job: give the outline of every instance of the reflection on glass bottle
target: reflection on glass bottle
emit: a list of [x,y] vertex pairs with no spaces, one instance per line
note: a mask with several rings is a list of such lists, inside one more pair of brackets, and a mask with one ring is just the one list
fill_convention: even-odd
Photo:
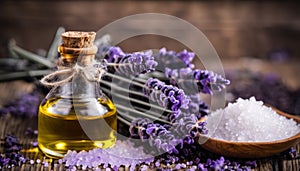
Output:
[[[63,156],[68,150],[88,150],[96,147],[105,148],[113,146],[116,141],[116,132],[117,126],[116,109],[111,100],[102,93],[98,82],[89,80],[83,71],[76,71],[71,80],[54,87],[45,98],[39,107],[38,130],[39,131],[38,138],[39,148],[48,156],[58,158]],[[77,65],[83,68],[93,65],[94,54],[87,50],[90,47],[94,47],[92,43],[95,37],[95,32],[67,32],[63,34],[63,43],[60,47],[61,57],[61,64],[65,67],[73,67]],[[64,74],[60,74],[60,79],[64,80],[69,77],[69,73]],[[80,48],[82,48],[86,51],[81,51],[79,56]]]

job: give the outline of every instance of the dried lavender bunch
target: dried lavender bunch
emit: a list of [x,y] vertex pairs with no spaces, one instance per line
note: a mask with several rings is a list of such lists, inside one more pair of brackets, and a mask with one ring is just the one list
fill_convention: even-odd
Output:
[[[164,82],[158,79],[149,77],[145,82],[143,89],[144,94],[152,101],[163,107],[172,111],[171,113],[168,113],[168,121],[172,121],[170,125],[150,122],[150,120],[144,118],[132,121],[130,128],[131,137],[139,138],[143,141],[148,141],[150,150],[147,152],[155,152],[162,153],[167,152],[168,156],[175,154],[181,156],[188,156],[186,155],[181,155],[180,152],[184,147],[194,143],[194,139],[201,134],[205,134],[208,132],[205,128],[206,122],[202,122],[201,118],[209,113],[208,106],[202,101],[198,95],[199,91],[194,92],[189,95],[185,95],[185,93],[182,89],[178,88],[178,84],[168,85]],[[200,82],[199,86],[204,93],[212,93],[211,85],[215,86],[216,91],[221,91],[229,81],[211,72],[199,70],[193,70],[185,66],[181,73],[186,72],[186,77],[180,77],[181,81],[187,80],[187,76],[191,76],[188,81],[189,85],[192,81],[196,82],[195,77],[199,83]],[[190,58],[184,58],[180,59],[178,55],[172,51],[167,53],[164,49],[160,51],[161,56],[169,56],[180,60],[185,59],[192,59]],[[191,55],[184,51],[181,55],[185,54],[190,57]],[[184,62],[186,66],[191,60],[187,60]],[[160,61],[160,56],[156,56],[156,60]],[[168,64],[172,64],[167,59]],[[177,161],[176,159],[172,159],[172,161]],[[169,79],[167,76],[164,77]]]
[[200,92],[208,94],[212,94],[214,90],[215,91],[220,91],[226,87],[230,82],[230,81],[225,79],[221,76],[210,71],[206,70],[201,70],[197,69],[193,70],[190,68],[186,68],[174,69],[166,68],[165,71],[165,76],[169,79],[171,84],[180,86],[182,89],[186,90],[187,95],[188,94],[192,93],[187,90],[195,90],[195,88]]

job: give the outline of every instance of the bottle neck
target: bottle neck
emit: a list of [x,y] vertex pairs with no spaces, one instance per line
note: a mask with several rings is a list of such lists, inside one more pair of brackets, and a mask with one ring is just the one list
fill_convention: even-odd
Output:
[[61,54],[61,58],[59,62],[59,65],[62,66],[71,67],[75,65],[75,64],[79,65],[83,67],[88,66],[94,63],[94,61],[95,55],[82,55],[78,56],[67,54]]
[[67,47],[63,45],[58,46],[58,50],[61,54],[61,59],[62,65],[66,66],[73,65],[77,64],[81,66],[87,66],[93,63],[94,61],[95,55],[98,49],[95,45],[91,45],[90,47],[79,48],[71,47]]
[[97,82],[88,80],[84,74],[85,73],[79,72],[74,75],[74,77],[70,81],[62,85],[56,87],[51,90],[54,92],[50,94],[56,94],[56,96],[64,98],[74,98],[78,99],[95,98],[100,98],[101,93],[100,84]]

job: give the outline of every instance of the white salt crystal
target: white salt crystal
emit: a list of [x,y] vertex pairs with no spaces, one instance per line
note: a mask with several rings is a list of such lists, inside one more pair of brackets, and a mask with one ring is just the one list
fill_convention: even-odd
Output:
[[207,128],[209,131],[208,136],[213,138],[226,140],[230,141],[251,142],[262,142],[273,141],[287,138],[292,136],[300,132],[300,125],[296,123],[293,119],[288,119],[278,114],[269,107],[263,105],[263,101],[257,101],[253,96],[249,99],[243,99],[239,98],[235,103],[229,103],[225,109],[220,109],[210,114],[207,118]]

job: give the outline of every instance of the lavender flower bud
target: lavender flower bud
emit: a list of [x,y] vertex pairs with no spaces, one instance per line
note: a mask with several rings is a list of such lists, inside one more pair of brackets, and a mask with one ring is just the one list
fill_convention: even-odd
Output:
[[[221,76],[210,71],[204,70],[198,70],[200,69],[193,70],[190,68],[182,68],[178,70],[177,69],[173,69],[167,68],[165,71],[165,75],[170,81],[173,85],[177,85],[176,83],[180,84],[179,86],[183,88],[185,90],[190,90],[195,88],[193,87],[197,87],[198,91],[203,93],[212,94],[213,90],[216,91],[220,91],[226,87],[224,86],[229,85],[230,81],[225,79]],[[192,93],[187,91],[185,91],[189,94]]]
[[189,102],[189,100],[182,90],[176,87],[171,85],[167,85],[163,82],[157,79],[151,78],[149,78],[146,82],[145,84],[146,88],[144,88],[144,92],[152,101],[156,102],[164,107],[173,110],[171,111],[176,111],[181,108],[187,108],[187,106]]
[[15,137],[11,135],[7,135],[4,140],[4,155],[0,154],[0,169],[3,167],[18,166],[26,162],[26,160],[22,154],[20,152],[22,148],[22,147],[19,143],[18,139]]
[[200,94],[192,94],[194,95],[189,95],[190,101],[188,105],[189,107],[188,106],[188,111],[189,113],[193,113],[196,114],[197,118],[200,119],[203,117],[208,115],[209,111],[209,109],[205,102],[201,100],[200,96],[198,95]]
[[299,157],[299,153],[298,152],[295,148],[291,147],[288,151],[289,155],[292,159],[294,158],[298,158]]
[[195,54],[192,52],[188,52],[188,51],[184,49],[183,51],[176,54],[176,56],[184,62],[188,67],[193,68],[194,68],[194,65],[192,64],[191,63],[194,58]]
[[124,53],[119,47],[111,47],[108,51],[106,57],[105,55],[105,60],[110,63],[111,63],[115,64],[109,69],[120,74],[129,76],[132,75],[137,75],[147,73],[153,71],[157,65],[157,63],[152,55],[152,51],[141,52],[137,52],[129,54]]
[[137,52],[130,54],[128,54],[128,57],[122,58],[119,63],[120,64],[122,64],[115,70],[119,73],[124,73],[127,75],[136,75],[150,72],[154,70],[157,65],[157,63],[152,56],[152,51],[151,51],[144,52]]
[[174,51],[167,51],[166,48],[161,48],[163,49],[160,49],[159,53],[155,55],[156,62],[157,61],[161,67],[159,68],[171,67],[169,68],[180,67],[187,67],[194,68],[194,65],[191,63],[195,55],[193,52],[188,52],[187,50],[183,50],[182,52],[177,53]]
[[119,58],[122,58],[126,56],[126,54],[122,51],[120,47],[110,47],[105,58],[108,61],[106,62],[115,63],[121,59]]

